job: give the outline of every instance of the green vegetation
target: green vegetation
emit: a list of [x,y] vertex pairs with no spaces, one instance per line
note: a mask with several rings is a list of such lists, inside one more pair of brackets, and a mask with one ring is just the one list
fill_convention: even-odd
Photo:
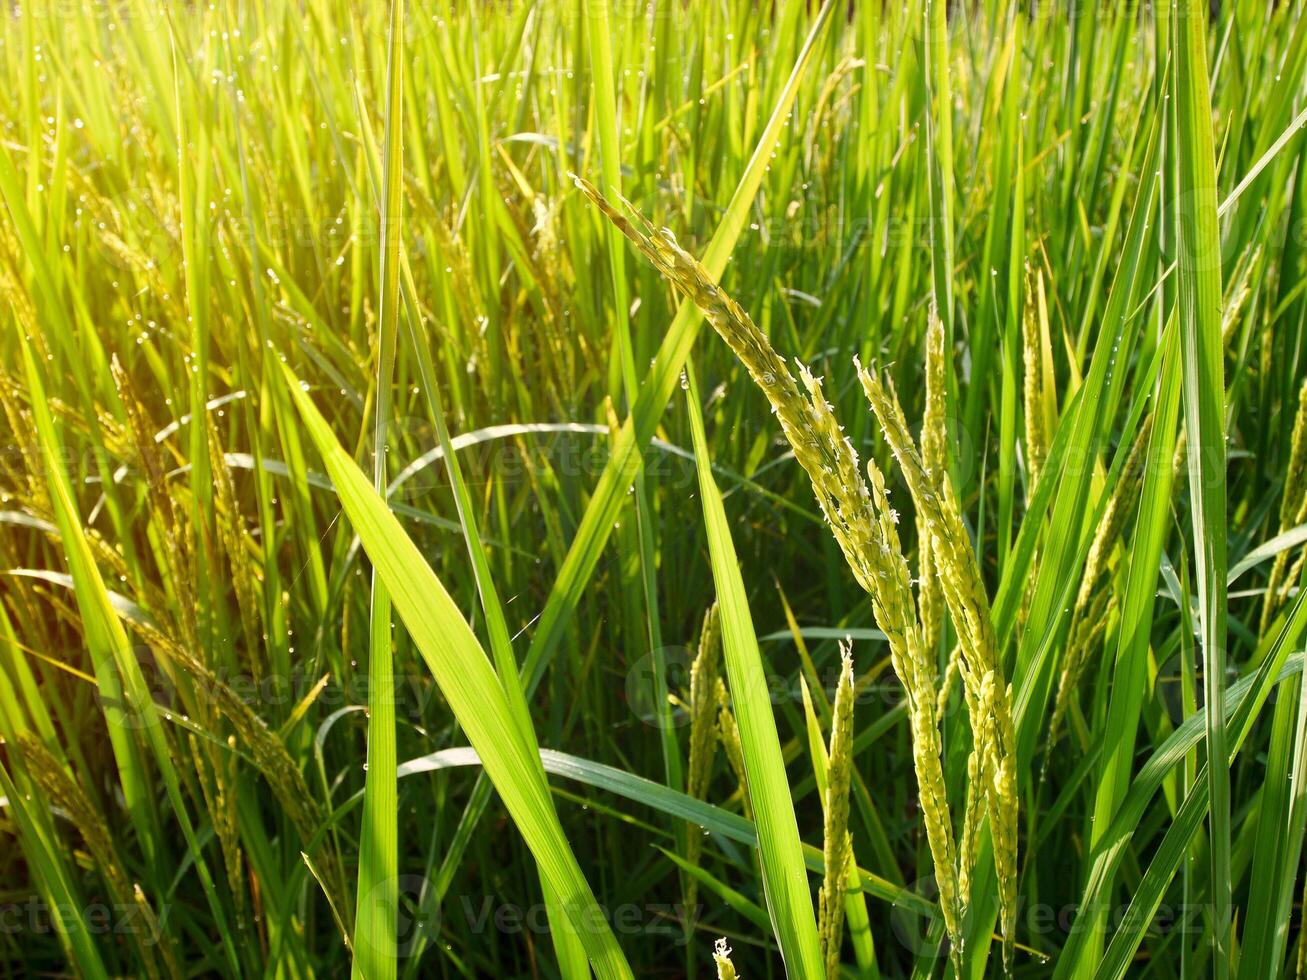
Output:
[[1307,13],[1292,3],[1082,3],[589,0],[159,4],[153,0],[31,0],[0,15],[0,752],[0,972],[17,976],[677,977],[1262,978],[1307,973],[1301,866],[1307,818],[1307,686],[1302,685],[1307,494]]

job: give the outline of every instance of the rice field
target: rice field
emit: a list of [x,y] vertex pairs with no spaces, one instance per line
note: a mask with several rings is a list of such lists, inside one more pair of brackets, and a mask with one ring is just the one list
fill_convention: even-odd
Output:
[[1307,495],[1307,11],[1295,3],[723,0],[265,0],[15,0],[0,15],[0,974],[17,977],[681,978],[1271,978],[1306,974],[1307,687],[1302,684]]

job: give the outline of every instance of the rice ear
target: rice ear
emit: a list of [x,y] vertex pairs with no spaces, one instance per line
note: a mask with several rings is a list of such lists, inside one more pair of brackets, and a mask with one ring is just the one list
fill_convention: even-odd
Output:
[[1037,271],[1026,269],[1021,336],[1023,360],[1023,390],[1026,464],[1029,480],[1029,492],[1033,492],[1047,455],[1048,439],[1043,401],[1045,384],[1044,371],[1044,348],[1041,324],[1046,316],[1043,280]]
[[[1299,389],[1298,405],[1291,436],[1290,451],[1282,494],[1278,530],[1282,533],[1301,523],[1307,522],[1307,380]],[[1288,596],[1289,583],[1296,581],[1298,576],[1290,572],[1289,564],[1292,548],[1278,553],[1273,562],[1264,596],[1260,622],[1260,634],[1265,635],[1273,622],[1275,614]],[[1293,567],[1299,569],[1302,563],[1302,551]]]
[[[913,737],[913,756],[927,837],[939,885],[944,918],[955,948],[960,940],[960,916],[952,825],[944,784],[941,741],[936,717],[935,664],[925,648],[908,569],[897,532],[898,513],[890,506],[884,476],[872,460],[867,463],[867,480],[860,473],[857,454],[826,400],[821,380],[799,364],[799,382],[744,310],[722,290],[702,266],[678,245],[669,231],[656,231],[644,218],[627,219],[588,182],[575,177],[576,185],[676,287],[698,306],[709,323],[735,353],[769,401],[796,458],[807,474],[820,508],[857,581],[869,594],[877,623],[888,639],[893,666],[906,691]],[[719,729],[730,759],[733,720],[725,709],[719,714]]]
[[[706,612],[701,630],[698,653],[691,667],[688,709],[690,717],[688,770],[686,780],[687,794],[704,800],[718,740],[718,686],[720,679],[721,641],[716,602]],[[697,867],[702,848],[702,836],[690,833],[686,841],[686,861]],[[686,906],[693,909],[697,897],[698,881],[690,875],[686,883]]]
[[[959,670],[978,748],[984,755],[983,767],[987,775],[986,799],[994,845],[994,858],[1000,884],[1001,916],[1007,927],[1015,922],[1018,802],[1015,791],[1015,733],[1011,724],[1011,693],[1003,681],[991,611],[977,562],[948,472],[928,472],[909,434],[901,407],[892,389],[871,371],[859,369],[861,383],[920,514],[930,531],[941,588],[959,637]],[[1010,961],[1012,936],[1005,926],[1004,941],[1005,962]],[[994,690],[987,694],[984,684],[987,677]],[[988,735],[985,716],[994,721]]]
[[1050,749],[1057,742],[1063,722],[1079,684],[1089,655],[1105,629],[1109,604],[1115,600],[1107,588],[1107,568],[1108,560],[1125,530],[1126,523],[1134,509],[1143,476],[1153,419],[1151,414],[1144,418],[1116,486],[1104,509],[1088,554],[1072,614],[1066,650],[1063,656],[1046,745]]
[[[932,307],[926,339],[925,407],[921,438],[922,461],[928,473],[944,472],[948,467],[946,423],[946,370],[943,328],[937,311]],[[943,630],[943,601],[936,573],[929,529],[919,512],[916,517],[918,557],[918,603],[926,652],[933,658],[937,653]]]
[[148,934],[138,928],[129,930],[146,977],[180,976],[170,938],[160,930],[158,920],[139,885],[131,881],[113,843],[113,834],[102,813],[61,762],[33,735],[20,733],[17,741],[26,760],[28,773],[51,805],[61,808],[82,838],[114,903],[122,912],[132,907],[151,928]]
[[850,645],[845,645],[841,652],[841,671],[834,702],[826,793],[823,842],[824,878],[819,899],[819,924],[827,977],[838,977],[845,910],[844,905],[848,863],[851,858],[850,838],[848,833],[849,793],[853,764],[852,759],[854,680]]

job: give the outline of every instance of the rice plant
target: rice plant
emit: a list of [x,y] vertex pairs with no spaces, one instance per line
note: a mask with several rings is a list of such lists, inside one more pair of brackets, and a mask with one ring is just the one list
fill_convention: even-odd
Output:
[[530,0],[524,2],[29,0],[0,12],[0,749],[0,967],[12,976],[699,977],[1279,977],[1305,973],[1307,686],[1302,685],[1307,497],[1307,13],[1298,4],[1085,2]]

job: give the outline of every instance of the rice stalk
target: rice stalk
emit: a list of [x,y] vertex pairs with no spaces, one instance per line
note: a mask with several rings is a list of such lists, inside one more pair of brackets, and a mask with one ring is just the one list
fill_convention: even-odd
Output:
[[[930,329],[927,333],[925,383],[925,401],[921,437],[922,462],[929,473],[945,473],[948,465],[946,421],[947,378],[944,351],[943,332]],[[933,657],[938,650],[943,630],[943,600],[936,571],[929,529],[919,512],[916,519],[918,558],[918,604],[926,652]],[[955,654],[951,654],[946,673],[956,669],[954,661]],[[940,321],[937,311],[932,307],[931,324]],[[947,677],[943,687],[947,690]]]
[[870,597],[877,624],[886,635],[894,668],[905,688],[911,724],[914,765],[923,817],[940,893],[941,910],[956,953],[959,948],[962,901],[957,885],[953,833],[941,761],[941,746],[936,714],[935,666],[924,647],[908,570],[897,533],[898,514],[889,504],[883,475],[872,459],[866,463],[870,487],[859,472],[857,454],[835,418],[818,379],[802,364],[798,369],[806,394],[802,394],[788,367],[746,313],[676,241],[669,229],[657,230],[628,203],[624,204],[641,227],[637,228],[585,179],[574,176],[575,184],[670,282],[697,305],[713,328],[733,350],[767,398],[798,461],[807,474],[821,510],[854,575]]
[[1115,595],[1109,587],[1108,562],[1121,539],[1130,516],[1134,511],[1143,479],[1152,427],[1152,415],[1144,419],[1113,491],[1100,518],[1085,564],[1072,615],[1066,649],[1063,656],[1048,734],[1046,754],[1058,740],[1062,724],[1079,687],[1089,656],[1106,630],[1111,610],[1116,604]]
[[167,471],[153,436],[157,428],[148,416],[148,410],[136,393],[130,377],[115,356],[111,362],[112,377],[125,412],[132,455],[140,469],[152,515],[156,517],[161,535],[159,557],[164,566],[165,580],[174,591],[173,610],[183,644],[193,650],[201,649],[196,611],[198,603],[192,587],[193,582],[190,540],[176,500],[170,492]]
[[[718,685],[721,679],[721,642],[716,603],[705,614],[701,629],[697,655],[691,667],[688,709],[690,715],[687,793],[697,799],[705,799],[706,792],[718,738]],[[686,840],[686,860],[697,867],[702,848],[702,835],[691,833]],[[698,880],[691,876],[686,883],[686,906],[694,909],[698,890]]]
[[715,687],[715,700],[717,711],[716,736],[722,747],[728,763],[736,779],[741,791],[744,814],[748,818],[752,818],[744,766],[743,749],[738,725],[730,706],[730,699],[724,680],[718,677]]
[[[1016,746],[1011,717],[1011,701],[998,659],[998,644],[979,567],[947,472],[928,473],[910,437],[899,401],[874,373],[859,366],[859,379],[917,507],[930,532],[942,590],[958,635],[962,654],[959,671],[974,727],[981,711],[992,716],[993,737],[979,748],[986,754],[985,767],[989,777],[986,793],[1004,923],[1014,923],[1017,864],[1016,846],[1018,811],[1016,793],[1008,791],[1015,765]],[[1004,963],[1010,966],[1013,937],[1010,931],[1004,931]],[[927,329],[937,335],[927,343],[942,344],[942,325],[936,322]],[[986,700],[982,682],[991,674],[994,693]]]
[[175,958],[170,937],[160,929],[157,918],[139,885],[131,881],[117,854],[110,828],[106,825],[103,815],[58,759],[34,735],[19,733],[18,743],[28,764],[27,771],[51,805],[62,809],[83,840],[114,902],[117,914],[127,923],[128,909],[134,909],[151,929],[148,934],[135,927],[127,929],[146,975],[151,978],[184,976]]
[[260,680],[262,672],[261,614],[256,587],[260,579],[250,555],[252,549],[248,533],[243,525],[232,472],[223,449],[222,437],[211,416],[205,415],[209,426],[210,473],[214,483],[215,509],[219,539],[229,567],[243,644],[243,662],[247,664],[256,683]]
[[1044,395],[1046,380],[1044,376],[1044,346],[1041,325],[1046,318],[1043,278],[1037,270],[1027,270],[1021,332],[1023,363],[1023,388],[1025,433],[1025,451],[1029,488],[1033,491],[1047,456],[1049,436],[1045,420]]
[[246,890],[243,886],[244,859],[239,836],[239,814],[234,775],[234,759],[220,755],[220,750],[211,744],[201,747],[200,740],[192,733],[188,733],[187,741],[195,766],[196,776],[219,843],[227,876],[227,881],[238,915],[244,915]]
[[[1307,520],[1307,380],[1300,387],[1290,445],[1290,451],[1281,498],[1279,513],[1279,532],[1283,533]],[[1288,572],[1292,549],[1287,549],[1276,555],[1269,574],[1262,606],[1259,632],[1262,636],[1267,633],[1276,614],[1288,596],[1290,587],[1299,576]],[[1301,566],[1301,553],[1294,566]]]
[[819,926],[827,977],[838,977],[845,911],[844,901],[848,880],[847,867],[851,857],[851,840],[848,832],[849,810],[849,791],[853,766],[852,753],[854,685],[851,646],[846,644],[841,649],[841,669],[834,702],[824,814],[823,844],[824,878],[819,897]]

